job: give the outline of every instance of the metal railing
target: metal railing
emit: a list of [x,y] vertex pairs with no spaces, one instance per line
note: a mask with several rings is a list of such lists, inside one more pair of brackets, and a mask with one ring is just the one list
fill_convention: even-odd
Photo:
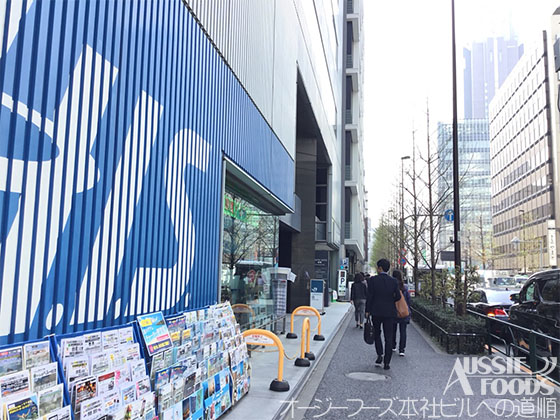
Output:
[[[449,354],[472,354],[468,349],[471,348],[477,348],[479,342],[482,343],[485,337],[484,334],[476,333],[450,333],[413,307],[410,307],[413,319],[420,324],[421,327],[429,332],[431,336],[437,338],[438,342],[441,346],[445,346],[446,352]],[[455,351],[452,351],[451,340],[455,340]],[[462,347],[465,351],[465,353],[461,352]]]
[[[467,313],[484,319],[486,323],[486,343],[487,351],[489,355],[495,352],[502,354],[508,357],[515,356],[519,357],[528,356],[528,363],[524,362],[522,364],[533,372],[538,373],[538,369],[539,362],[548,366],[552,361],[549,357],[556,357],[555,366],[551,371],[554,376],[544,376],[549,380],[560,387],[560,367],[558,358],[560,354],[560,339],[499,319],[482,314],[469,309]],[[547,343],[547,349],[551,354],[551,356],[540,356],[537,344],[538,338]],[[527,347],[520,345],[517,341],[518,333],[524,333],[525,336],[529,338],[527,343],[522,337],[521,340]],[[500,342],[503,345],[503,349],[492,344],[496,341]],[[504,335],[497,335],[498,330]],[[503,330],[499,330],[500,326]]]

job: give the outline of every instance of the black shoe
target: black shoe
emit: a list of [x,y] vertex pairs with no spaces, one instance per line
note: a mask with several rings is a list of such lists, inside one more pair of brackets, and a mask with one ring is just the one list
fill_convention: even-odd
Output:
[[358,324],[356,324],[356,328],[357,328],[361,325]]
[[383,360],[383,356],[378,356],[375,362],[375,365],[380,367],[382,364]]
[[385,364],[383,368],[385,370],[389,370],[390,368],[389,364]]
[[405,355],[405,354],[404,350],[400,350],[402,351],[399,351],[399,355],[400,357],[404,357]]
[[362,329],[363,329],[363,325],[360,325],[359,328]]

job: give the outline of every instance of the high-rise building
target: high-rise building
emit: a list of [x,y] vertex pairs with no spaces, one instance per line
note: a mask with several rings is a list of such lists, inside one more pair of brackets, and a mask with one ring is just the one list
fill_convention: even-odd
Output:
[[523,53],[523,46],[514,39],[507,40],[501,37],[487,39],[483,42],[473,42],[470,48],[464,48],[463,55],[465,64],[464,73],[464,119],[488,119],[488,105],[493,98],[497,89],[501,86]]
[[[477,266],[481,269],[489,267],[491,223],[490,192],[490,146],[488,128],[488,121],[484,119],[471,119],[458,122],[459,160],[461,240],[462,258],[469,266]],[[449,209],[453,210],[453,198],[452,191],[453,183],[452,124],[438,123],[438,199],[441,203],[438,207],[444,212]],[[439,248],[443,251],[453,251],[453,222],[442,217],[439,230]]]
[[364,38],[362,33],[363,13],[363,5],[362,0],[346,0],[346,37],[345,84],[343,85],[345,102],[345,135],[344,166],[344,229],[346,256],[349,260],[351,272],[365,271],[368,263],[367,238],[367,221],[366,192],[364,182],[363,129],[363,58]]
[[496,94],[490,105],[490,113],[492,212],[495,268],[513,270],[519,272],[532,272],[543,268],[556,266],[558,257],[557,241],[558,192],[558,144],[559,140],[558,119],[558,66],[554,66],[554,54],[548,42],[548,35],[543,31],[542,40],[535,46],[528,49]]

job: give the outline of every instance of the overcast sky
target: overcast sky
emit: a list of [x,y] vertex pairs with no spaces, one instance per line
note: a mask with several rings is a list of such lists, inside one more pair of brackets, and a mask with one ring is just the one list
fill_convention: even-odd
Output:
[[[366,170],[366,186],[369,193],[369,211],[372,227],[376,226],[382,213],[389,207],[396,183],[400,181],[400,157],[412,154],[412,132],[414,123],[417,142],[426,143],[426,100],[429,99],[431,127],[432,134],[438,121],[452,122],[451,37],[451,0],[394,0],[388,1],[364,0],[364,150]],[[522,43],[534,42],[542,29],[549,29],[551,15],[560,4],[560,0],[456,0],[456,22],[459,119],[463,117],[462,76],[463,69],[462,48],[471,42],[485,39],[492,36],[515,36]]]

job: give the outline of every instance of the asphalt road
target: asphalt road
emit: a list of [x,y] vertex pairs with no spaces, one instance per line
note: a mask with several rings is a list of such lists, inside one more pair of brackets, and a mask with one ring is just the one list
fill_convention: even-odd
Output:
[[[339,340],[333,341],[332,357],[321,361],[322,367],[316,366],[320,376],[311,380],[296,400],[286,404],[284,419],[371,419],[378,418],[403,419],[472,418],[476,419],[529,418],[553,419],[560,418],[557,392],[547,396],[546,391],[530,396],[527,388],[516,388],[521,395],[513,395],[509,391],[500,396],[503,385],[509,386],[515,380],[518,385],[529,377],[525,374],[498,376],[491,374],[486,377],[465,375],[469,384],[464,388],[458,380],[455,369],[457,359],[464,366],[464,356],[449,355],[431,345],[413,324],[408,326],[408,340],[405,357],[400,357],[394,352],[390,371],[374,366],[375,354],[374,346],[367,345],[363,340],[363,330],[356,329],[353,322],[348,322]],[[353,373],[363,377],[375,373],[376,382],[352,378]],[[492,382],[497,387],[494,393],[491,388]],[[469,395],[469,385],[473,395]]]

